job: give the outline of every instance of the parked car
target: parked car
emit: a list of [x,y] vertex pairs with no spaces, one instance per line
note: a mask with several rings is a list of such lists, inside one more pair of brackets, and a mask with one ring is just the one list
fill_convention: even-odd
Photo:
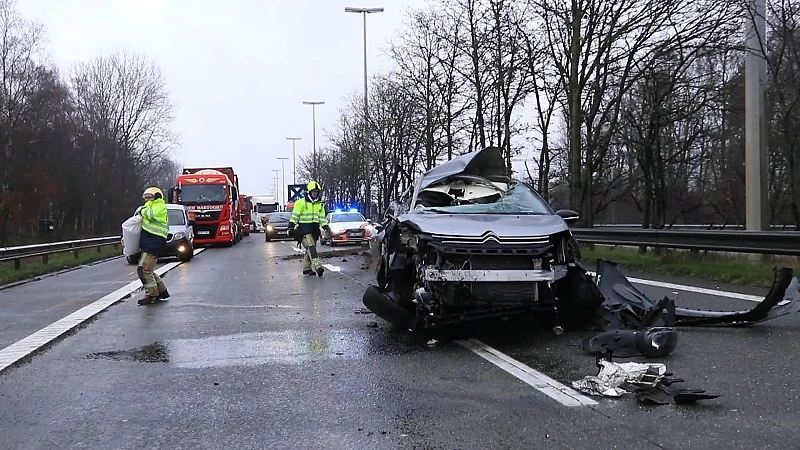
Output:
[[265,241],[269,242],[274,239],[283,238],[289,238],[288,228],[289,220],[291,217],[291,212],[270,212],[267,218],[264,230],[265,232]]
[[337,210],[331,213],[326,216],[332,235],[323,230],[320,240],[323,245],[331,244],[330,245],[354,243],[361,244],[369,242],[370,238],[374,231],[372,221],[367,219],[359,212],[355,210],[345,211]]
[[[195,222],[190,219],[185,206],[178,204],[167,203],[169,233],[167,237],[167,243],[164,254],[159,257],[175,257],[184,262],[190,261],[194,255],[194,235],[193,226]],[[138,263],[141,253],[126,257],[128,264],[134,265]],[[141,207],[136,209],[135,214],[138,213]]]

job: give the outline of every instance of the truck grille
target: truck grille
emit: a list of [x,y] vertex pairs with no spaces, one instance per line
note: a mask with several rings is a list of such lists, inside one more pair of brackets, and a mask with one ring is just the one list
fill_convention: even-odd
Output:
[[215,220],[213,221],[219,220],[221,211],[199,211],[195,213],[195,220],[200,221],[208,221]]
[[193,228],[196,239],[211,239],[216,237],[218,225],[216,224],[194,224]]

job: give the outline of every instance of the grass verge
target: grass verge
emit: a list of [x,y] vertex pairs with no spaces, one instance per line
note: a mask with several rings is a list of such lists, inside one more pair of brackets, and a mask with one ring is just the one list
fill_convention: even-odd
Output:
[[81,250],[77,258],[70,252],[56,254],[50,255],[47,264],[43,264],[41,256],[21,259],[21,266],[19,270],[15,270],[13,261],[4,262],[0,262],[0,286],[5,285],[37,276],[59,271],[81,265],[120,255],[122,250],[113,246],[104,246],[99,253],[95,248]]
[[751,255],[718,254],[701,252],[697,253],[679,250],[663,250],[661,255],[657,255],[648,250],[646,254],[638,254],[638,248],[598,245],[593,248],[582,243],[581,248],[582,261],[592,270],[598,259],[618,262],[622,268],[657,274],[677,276],[691,276],[719,282],[758,287],[770,287],[774,279],[774,267],[792,267],[796,275],[800,270],[800,258]]

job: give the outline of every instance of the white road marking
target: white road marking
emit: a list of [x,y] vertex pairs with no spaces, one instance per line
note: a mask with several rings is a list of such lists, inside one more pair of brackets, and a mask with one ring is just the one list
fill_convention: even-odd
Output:
[[[692,286],[635,278],[627,278],[632,283],[646,285],[668,289],[679,290],[695,293],[742,300],[756,302],[760,302],[764,300],[764,297],[757,296],[740,293],[716,290]],[[590,275],[596,278],[596,273],[592,271],[586,271]],[[780,303],[782,304],[786,302],[785,301]]]
[[[325,263],[323,266],[326,269],[333,272],[341,272],[341,267]],[[295,245],[294,244],[290,244],[288,245],[292,245],[293,250],[299,253],[304,254],[305,250],[301,248],[299,248]]]
[[555,380],[476,339],[456,340],[455,342],[519,379],[563,405],[568,407],[579,406],[593,406],[598,404],[596,401]]
[[[80,309],[44,328],[0,350],[0,373],[21,359],[27,356],[82,323],[141,288],[141,281],[136,280]],[[179,261],[166,264],[154,271],[161,276],[183,263]],[[205,249],[201,248],[194,251],[195,256]]]

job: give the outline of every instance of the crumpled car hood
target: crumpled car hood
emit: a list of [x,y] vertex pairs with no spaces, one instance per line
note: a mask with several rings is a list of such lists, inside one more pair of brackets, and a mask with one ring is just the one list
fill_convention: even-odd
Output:
[[547,236],[567,230],[568,227],[561,217],[556,215],[479,214],[428,214],[413,213],[404,215],[399,218],[402,223],[410,224],[420,231],[425,233],[452,236],[480,237],[487,233],[492,232],[499,236]]
[[480,176],[494,180],[502,179],[508,181],[506,168],[504,159],[500,150],[495,147],[487,147],[487,148],[462,155],[458,157],[434,167],[422,175],[418,180],[416,184],[412,200],[413,206],[419,192],[429,186],[448,177],[459,174]]

